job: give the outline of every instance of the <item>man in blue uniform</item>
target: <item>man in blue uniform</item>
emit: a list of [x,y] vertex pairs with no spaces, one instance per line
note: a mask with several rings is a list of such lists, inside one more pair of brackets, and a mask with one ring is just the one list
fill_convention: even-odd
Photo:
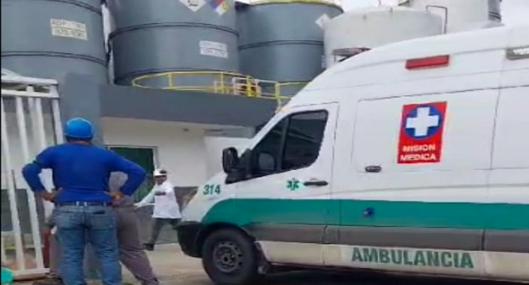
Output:
[[[44,199],[55,203],[55,221],[58,231],[58,235],[62,248],[62,261],[60,265],[60,272],[65,284],[72,285],[85,285],[83,270],[83,256],[86,243],[91,244],[101,265],[102,281],[104,285],[122,285],[122,279],[117,238],[116,217],[111,202],[121,200],[124,195],[131,195],[140,185],[144,180],[145,172],[141,167],[110,151],[92,145],[93,127],[89,121],[81,118],[75,118],[68,121],[65,128],[65,136],[68,143],[48,148],[38,155],[35,161],[25,166],[23,174],[28,184],[35,193]],[[128,179],[118,192],[109,192],[108,185],[110,173],[116,171],[127,174]],[[39,177],[41,169],[51,169],[53,173],[53,181],[57,191],[47,192]]]

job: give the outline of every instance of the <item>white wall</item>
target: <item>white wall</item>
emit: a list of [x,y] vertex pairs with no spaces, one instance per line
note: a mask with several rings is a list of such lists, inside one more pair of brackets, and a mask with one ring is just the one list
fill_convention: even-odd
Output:
[[222,149],[229,147],[236,147],[240,155],[243,152],[248,144],[250,139],[246,138],[222,137],[211,136],[207,136],[205,139],[205,144],[207,155],[207,159],[206,163],[207,167],[207,176],[210,177],[222,170]]
[[169,173],[171,182],[176,186],[196,186],[202,184],[206,178],[206,149],[204,141],[204,129],[196,127],[191,127],[172,122],[163,122],[143,120],[114,118],[103,118],[102,122],[104,141],[105,145],[120,146],[154,147],[156,156],[155,161],[155,166],[165,168]]
[[[189,126],[171,122],[162,122],[130,119],[102,118],[102,124],[105,144],[114,146],[151,147],[155,148],[155,165],[166,168],[170,172],[174,186],[197,186],[204,183],[206,179],[221,170],[221,153],[224,148],[232,146],[237,148],[241,154],[250,139],[245,138],[214,136],[205,136],[205,127]],[[6,117],[11,160],[15,168],[16,183],[19,188],[25,188],[26,184],[21,174],[22,167],[27,163],[22,157],[22,152],[15,114],[7,112]],[[45,116],[46,125],[47,145],[54,145],[52,122],[50,116]],[[2,150],[1,185],[3,190],[6,186],[8,172],[5,165],[5,150]],[[37,142],[29,132],[30,155],[32,160],[38,152]],[[29,118],[27,118],[28,129],[31,127]],[[49,177],[51,173],[45,172]]]

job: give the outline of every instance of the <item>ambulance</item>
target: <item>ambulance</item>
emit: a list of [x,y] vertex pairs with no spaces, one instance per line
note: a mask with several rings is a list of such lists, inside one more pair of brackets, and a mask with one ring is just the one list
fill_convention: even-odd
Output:
[[505,27],[431,37],[392,44],[362,53],[327,70],[299,93],[262,128],[239,155],[234,147],[223,150],[223,172],[211,178],[199,191],[184,211],[179,233],[180,246],[187,255],[200,258],[209,277],[217,284],[251,284],[271,268],[285,266],[338,269],[358,269],[478,279],[529,281],[529,27]]

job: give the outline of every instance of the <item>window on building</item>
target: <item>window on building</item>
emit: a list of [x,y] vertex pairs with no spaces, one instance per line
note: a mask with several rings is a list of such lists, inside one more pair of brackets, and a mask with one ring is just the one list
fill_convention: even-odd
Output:
[[152,176],[155,166],[154,160],[155,156],[155,149],[148,147],[123,147],[109,146],[108,148],[113,151],[127,159],[141,166],[147,173],[146,179],[139,188],[134,194],[134,200],[139,201],[147,195],[154,185],[154,181]]

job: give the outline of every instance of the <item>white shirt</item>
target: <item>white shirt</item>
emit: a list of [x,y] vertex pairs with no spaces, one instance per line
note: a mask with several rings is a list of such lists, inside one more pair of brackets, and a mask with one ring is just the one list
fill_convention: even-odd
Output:
[[[136,206],[140,207],[144,206],[150,203],[154,200],[153,218],[180,219],[181,215],[179,206],[177,202],[176,196],[173,185],[168,181],[166,181],[160,185],[155,184],[153,188],[148,195],[143,198]],[[165,193],[165,195],[154,195],[161,192]]]

